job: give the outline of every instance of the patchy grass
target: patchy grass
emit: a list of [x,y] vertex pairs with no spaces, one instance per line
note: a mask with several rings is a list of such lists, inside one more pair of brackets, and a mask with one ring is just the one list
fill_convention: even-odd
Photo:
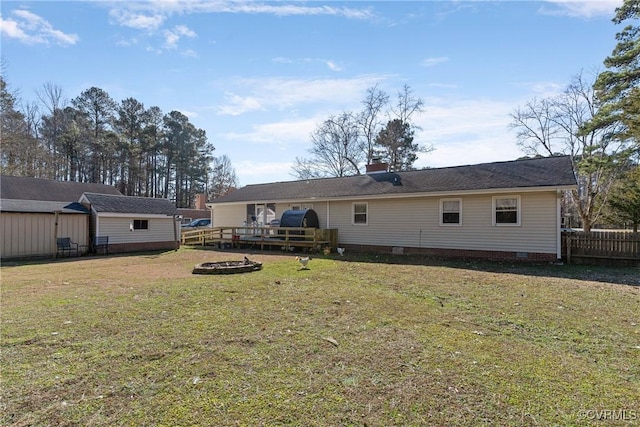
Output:
[[183,248],[177,252],[128,256],[91,257],[45,263],[2,265],[1,379],[0,424],[8,426],[72,425],[95,426],[128,425],[255,425],[354,426],[429,425],[594,425],[606,418],[608,425],[627,425],[640,419],[640,270],[578,266],[530,266],[468,262],[438,262],[409,257],[318,256],[302,272],[293,257],[270,253],[254,253],[248,256],[265,263],[262,271],[236,275],[191,275],[192,266],[205,261],[240,260],[244,253]]

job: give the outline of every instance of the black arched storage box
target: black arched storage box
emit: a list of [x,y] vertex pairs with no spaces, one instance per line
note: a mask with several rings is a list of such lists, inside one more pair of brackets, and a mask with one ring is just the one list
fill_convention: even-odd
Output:
[[284,211],[281,217],[279,227],[294,227],[315,228],[319,228],[319,220],[316,212],[312,209],[308,209],[304,210],[290,210]]

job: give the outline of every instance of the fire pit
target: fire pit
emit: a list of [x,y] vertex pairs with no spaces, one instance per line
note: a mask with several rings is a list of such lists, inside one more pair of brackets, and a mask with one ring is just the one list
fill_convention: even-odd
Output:
[[262,269],[262,264],[263,263],[246,259],[243,261],[231,261],[207,262],[196,265],[193,269],[192,274],[230,274],[243,273],[255,271]]

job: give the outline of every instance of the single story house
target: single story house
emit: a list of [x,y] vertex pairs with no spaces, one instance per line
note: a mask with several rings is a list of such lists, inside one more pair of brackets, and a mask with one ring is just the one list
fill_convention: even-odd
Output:
[[174,203],[167,199],[114,195],[94,193],[84,193],[80,198],[79,202],[90,210],[90,224],[89,229],[92,236],[104,236],[109,237],[109,252],[124,252],[175,249],[179,248],[180,230],[179,215]]
[[290,209],[313,209],[318,215],[321,228],[338,229],[338,245],[349,250],[376,251],[496,259],[517,259],[539,261],[555,261],[561,258],[561,196],[564,191],[575,189],[577,184],[568,155],[472,165],[398,172],[388,172],[384,164],[368,165],[365,175],[249,185],[206,204],[212,211],[212,223],[214,227],[240,226],[250,223],[257,215],[259,223],[268,224],[267,212],[273,211],[277,216]]

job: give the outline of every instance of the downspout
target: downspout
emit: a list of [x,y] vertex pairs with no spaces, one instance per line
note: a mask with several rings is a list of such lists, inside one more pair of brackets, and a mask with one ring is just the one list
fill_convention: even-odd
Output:
[[55,215],[54,220],[54,232],[53,241],[55,250],[54,255],[54,259],[58,258],[57,257],[57,245],[58,225],[60,211],[55,211],[54,214]]
[[327,224],[326,228],[328,229],[332,228],[330,226],[330,201],[327,200],[326,205],[326,215],[327,221],[326,219]]
[[556,256],[558,260],[562,258],[562,242],[561,235],[562,237],[561,226],[561,211],[562,191],[557,189],[556,206],[556,249],[557,253]]
[[177,219],[175,214],[173,215],[172,216],[173,221],[174,241],[174,249],[177,251],[179,248],[179,243],[177,231]]
[[[93,211],[92,203],[88,203],[89,215],[89,230],[90,250],[93,254],[95,250],[94,243],[98,234],[98,219],[97,212]],[[95,221],[93,221],[94,215],[95,217]],[[92,225],[93,222],[93,227]]]
[[91,236],[91,214],[89,210],[89,214],[86,217],[85,225],[86,229],[86,237],[85,244],[86,242],[87,253],[85,253],[85,255],[92,251],[92,244],[93,240]]

